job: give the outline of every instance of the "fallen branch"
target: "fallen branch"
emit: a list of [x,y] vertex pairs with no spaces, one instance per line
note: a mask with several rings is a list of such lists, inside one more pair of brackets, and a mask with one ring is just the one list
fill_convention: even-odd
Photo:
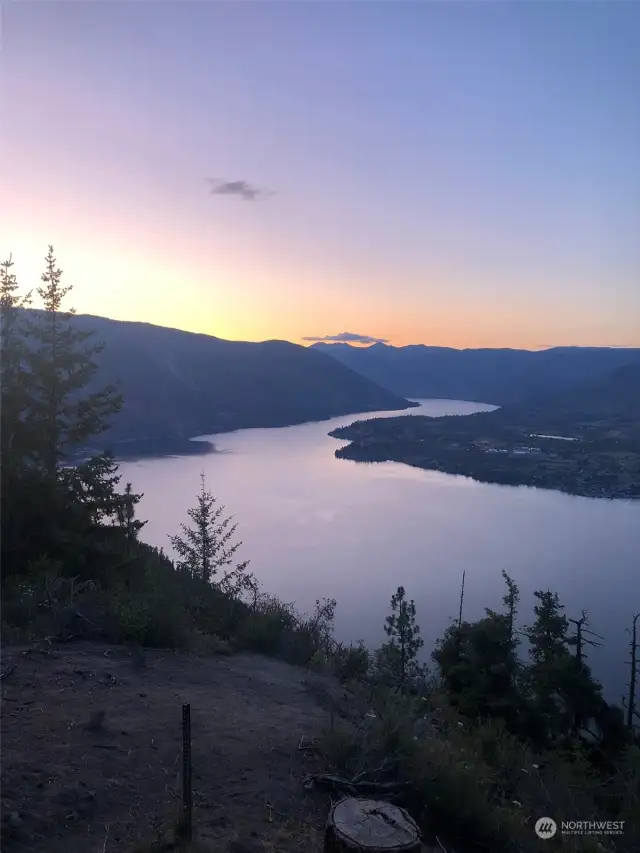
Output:
[[355,786],[347,780],[340,777],[329,774],[310,774],[304,777],[303,782],[305,788],[310,789],[315,786],[327,788],[331,790],[346,793],[352,796],[357,796],[357,790]]
[[374,795],[383,799],[396,797],[410,786],[410,782],[389,782],[385,783],[362,780],[358,781],[351,781],[332,774],[310,774],[302,781],[307,789],[317,786],[344,793],[353,796]]
[[385,758],[382,763],[379,767],[373,770],[363,770],[354,776],[351,780],[351,784],[355,785],[364,780],[367,776],[371,777],[370,776],[384,772],[387,768],[389,762],[389,758]]

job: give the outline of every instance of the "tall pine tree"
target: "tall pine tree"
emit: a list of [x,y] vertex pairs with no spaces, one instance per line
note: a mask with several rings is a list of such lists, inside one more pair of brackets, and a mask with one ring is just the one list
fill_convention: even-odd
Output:
[[[11,258],[0,266],[0,294],[2,314],[2,547],[4,574],[18,575],[28,569],[30,561],[48,555],[71,571],[96,544],[103,522],[117,522],[126,507],[134,507],[139,497],[131,494],[117,495],[116,488],[119,478],[115,462],[109,454],[101,454],[74,466],[72,453],[109,427],[109,416],[117,412],[122,402],[112,386],[95,391],[98,367],[95,358],[103,348],[90,342],[91,335],[77,328],[72,311],[63,310],[63,300],[71,288],[61,286],[61,273],[50,246],[39,294],[45,307],[36,311],[24,310],[29,297],[20,298]],[[137,523],[131,518],[127,527],[133,533]]]
[[387,656],[391,660],[395,659],[397,667],[397,676],[401,685],[405,684],[412,671],[417,669],[416,660],[418,651],[425,643],[419,635],[420,629],[416,622],[416,609],[414,600],[407,601],[404,586],[399,586],[390,603],[391,612],[386,618],[384,628],[385,632],[390,639],[386,645],[388,650]]
[[45,260],[45,272],[41,275],[42,285],[37,291],[43,302],[44,310],[36,314],[29,322],[29,338],[28,361],[30,376],[30,432],[34,439],[32,449],[33,462],[51,479],[55,479],[62,464],[69,459],[70,452],[107,429],[110,417],[120,410],[122,400],[112,385],[94,391],[91,387],[99,369],[95,359],[104,346],[91,342],[92,333],[80,330],[73,322],[74,310],[63,310],[63,300],[72,288],[61,284],[62,270],[58,268],[51,245]]
[[514,580],[508,575],[506,571],[502,569],[502,576],[508,589],[502,599],[506,613],[497,613],[485,607],[486,616],[501,627],[502,638],[499,651],[499,663],[506,673],[510,688],[512,687],[518,669],[517,648],[519,644],[519,640],[515,625],[520,594],[518,587]]
[[23,462],[27,447],[25,430],[28,407],[29,384],[26,370],[27,352],[26,348],[25,309],[30,304],[31,294],[20,295],[17,279],[12,269],[14,263],[10,255],[0,266],[0,382],[1,396],[0,419],[0,457],[2,461],[3,477],[7,477],[17,470]]

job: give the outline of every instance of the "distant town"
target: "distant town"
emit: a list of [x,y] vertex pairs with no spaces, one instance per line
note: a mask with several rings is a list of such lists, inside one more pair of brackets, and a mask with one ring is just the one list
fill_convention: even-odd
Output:
[[472,477],[480,481],[508,485],[520,485],[551,489],[582,496],[624,499],[640,498],[640,442],[633,436],[605,425],[585,427],[585,437],[526,432],[517,423],[509,424],[506,411],[486,413],[465,417],[430,418],[421,416],[404,416],[358,422],[330,433],[335,438],[348,439],[351,443],[335,451],[338,458],[369,462],[396,461],[416,467]]

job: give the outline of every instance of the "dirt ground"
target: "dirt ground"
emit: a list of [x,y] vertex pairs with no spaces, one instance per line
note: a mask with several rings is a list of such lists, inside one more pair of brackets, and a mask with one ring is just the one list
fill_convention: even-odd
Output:
[[182,753],[182,704],[191,703],[192,726],[194,834],[206,850],[245,853],[320,849],[321,830],[330,805],[327,796],[305,790],[301,780],[306,773],[318,771],[317,757],[303,746],[329,723],[329,708],[344,700],[344,691],[333,681],[272,659],[247,654],[201,658],[147,649],[143,659],[124,647],[78,643],[44,648],[5,647],[2,662],[2,853],[25,851],[56,853],[108,853],[149,849],[149,844],[160,835],[167,837],[180,811]]

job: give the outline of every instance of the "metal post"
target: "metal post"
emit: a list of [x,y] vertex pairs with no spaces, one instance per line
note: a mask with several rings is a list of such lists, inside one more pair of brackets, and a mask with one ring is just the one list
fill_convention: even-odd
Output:
[[191,725],[190,704],[183,704],[182,715],[183,741],[183,829],[185,838],[190,842],[192,839],[192,795],[191,772],[192,768],[191,759]]

